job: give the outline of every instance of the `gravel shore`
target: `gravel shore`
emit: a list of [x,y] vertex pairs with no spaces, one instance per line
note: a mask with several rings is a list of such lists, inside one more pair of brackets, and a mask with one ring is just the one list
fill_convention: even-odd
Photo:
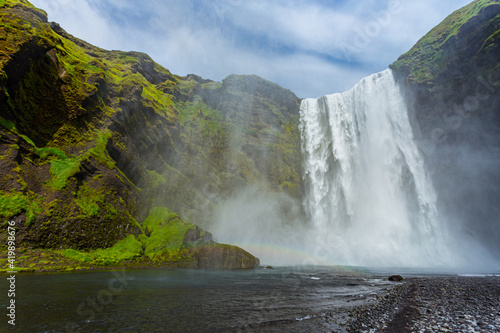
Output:
[[347,332],[489,332],[500,332],[500,277],[494,276],[471,277],[467,276],[448,277],[410,278],[399,284],[384,296],[379,297],[376,302],[352,309],[346,326]]

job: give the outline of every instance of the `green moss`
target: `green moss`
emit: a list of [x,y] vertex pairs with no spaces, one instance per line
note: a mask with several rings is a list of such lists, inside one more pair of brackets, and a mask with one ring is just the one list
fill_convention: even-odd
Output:
[[[151,209],[149,214],[142,226],[144,232],[137,237],[129,235],[124,239],[116,243],[113,247],[104,249],[99,249],[91,251],[81,251],[73,249],[60,250],[60,253],[69,258],[91,265],[116,265],[126,260],[130,260],[145,254],[150,260],[157,261],[168,261],[172,262],[185,261],[193,261],[194,259],[189,256],[189,252],[183,246],[186,233],[190,230],[196,227],[191,224],[183,221],[174,213],[163,207],[156,207]],[[204,232],[199,233],[203,236]]]
[[11,131],[17,130],[16,129],[15,124],[13,122],[9,121],[4,118],[0,116],[0,125],[1,125],[7,129]]
[[47,185],[56,190],[61,190],[66,187],[67,179],[72,176],[79,172],[81,164],[79,160],[74,158],[68,158],[64,159],[52,159],[50,168],[51,178]]
[[24,7],[35,9],[46,15],[46,13],[42,10],[37,8],[33,5],[27,0],[0,0],[0,7],[6,7],[8,8],[13,7],[17,5],[21,5]]
[[0,216],[6,219],[10,219],[24,211],[26,215],[25,225],[28,226],[35,220],[36,216],[43,212],[43,199],[39,196],[33,193],[24,194],[19,192],[14,191],[8,192],[0,191]]
[[202,89],[212,92],[216,91],[222,88],[222,83],[218,82],[209,82],[201,85]]
[[64,152],[57,148],[49,147],[46,147],[42,148],[36,148],[36,153],[40,156],[41,160],[46,159],[50,156],[54,156],[62,160],[66,160],[67,158]]
[[80,161],[87,160],[91,157],[95,158],[101,164],[109,168],[110,169],[114,169],[116,164],[109,156],[107,152],[106,147],[108,140],[111,136],[111,132],[104,132],[100,131],[95,134],[95,146],[84,153],[79,159]]
[[151,257],[158,255],[166,251],[173,252],[179,251],[183,243],[186,232],[194,228],[194,225],[180,220],[177,214],[173,213],[164,207],[156,207],[151,209],[149,214],[143,224],[143,228],[148,230],[150,234],[149,237],[145,234],[140,235],[139,239],[145,246],[145,254]]
[[167,180],[161,175],[156,172],[157,171],[151,170],[147,170],[149,178],[149,183],[150,181],[151,186],[155,187],[156,186],[164,186],[167,184]]
[[199,149],[201,153],[207,153],[224,150],[227,139],[228,131],[228,126],[224,120],[224,116],[222,111],[213,109],[200,100],[195,102],[177,102],[176,107],[179,112],[179,120],[183,130],[183,137],[190,143],[202,144],[203,149]]
[[174,105],[171,99],[171,96],[162,92],[162,91],[158,90],[150,83],[146,81],[143,84],[142,97],[146,106],[154,108],[154,110],[167,117],[173,116],[173,107]]
[[83,161],[88,161],[92,157],[101,164],[111,169],[115,168],[115,162],[107,155],[106,147],[108,139],[111,135],[110,133],[98,131],[93,136],[91,135],[89,140],[94,142],[93,147],[85,151],[77,157],[73,156],[68,158],[62,150],[54,147],[49,147],[37,148],[35,144],[25,135],[20,136],[33,147],[33,151],[39,156],[42,162],[49,161],[51,165],[50,172],[51,178],[46,185],[55,190],[61,190],[66,187],[68,179],[80,171],[80,166]]
[[408,73],[408,80],[413,81],[417,83],[432,82],[439,71],[447,70],[447,66],[454,66],[447,59],[453,57],[457,51],[456,49],[451,50],[452,54],[447,54],[443,51],[447,42],[458,35],[462,27],[473,18],[479,14],[485,7],[494,4],[498,5],[498,1],[492,0],[477,0],[451,14],[446,19],[418,41],[411,49],[390,66],[397,71],[404,71]]
[[98,216],[100,209],[99,204],[103,205],[104,199],[104,194],[100,191],[90,188],[87,184],[83,184],[80,188],[77,194],[77,198],[75,198],[75,201],[79,207],[84,216],[94,217]]
[[99,249],[92,251],[82,251],[71,249],[60,250],[59,253],[68,258],[90,265],[106,266],[119,264],[126,260],[131,260],[141,255],[142,249],[142,243],[137,240],[133,235],[128,235],[127,237],[119,241],[112,247],[104,249]]

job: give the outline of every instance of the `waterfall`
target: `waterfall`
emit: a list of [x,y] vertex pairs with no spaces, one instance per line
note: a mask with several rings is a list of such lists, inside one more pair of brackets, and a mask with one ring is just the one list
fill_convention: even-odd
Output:
[[436,203],[436,194],[425,168],[423,157],[414,141],[407,109],[400,90],[393,77],[392,71],[388,69],[363,79],[353,88],[347,92],[303,100],[300,112],[305,191],[304,206],[315,231],[315,252],[318,257],[327,258],[341,264],[373,266],[436,266],[448,261],[444,237],[445,232],[440,224]]

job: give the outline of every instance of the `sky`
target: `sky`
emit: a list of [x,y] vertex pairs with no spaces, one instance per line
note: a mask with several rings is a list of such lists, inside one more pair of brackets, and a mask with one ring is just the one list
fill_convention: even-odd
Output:
[[105,49],[144,52],[173,73],[184,76],[193,73],[208,79],[220,81],[230,74],[255,74],[291,90],[300,98],[319,96],[348,90],[363,77],[384,70],[402,54],[409,50],[417,41],[452,12],[468,4],[470,0],[360,0],[356,1],[336,0],[151,0],[30,0],[34,5],[47,11],[50,21],[58,22],[67,32],[90,43]]

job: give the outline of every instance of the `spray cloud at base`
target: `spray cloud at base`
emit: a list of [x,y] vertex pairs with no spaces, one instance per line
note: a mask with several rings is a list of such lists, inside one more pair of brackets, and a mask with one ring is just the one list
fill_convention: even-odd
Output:
[[284,193],[271,192],[264,187],[247,187],[239,190],[232,198],[225,201],[220,205],[215,214],[215,222],[209,229],[218,241],[239,245],[260,258],[262,264],[283,265],[292,265],[303,264],[309,256],[307,249],[310,239],[311,230],[305,222],[300,203]]

